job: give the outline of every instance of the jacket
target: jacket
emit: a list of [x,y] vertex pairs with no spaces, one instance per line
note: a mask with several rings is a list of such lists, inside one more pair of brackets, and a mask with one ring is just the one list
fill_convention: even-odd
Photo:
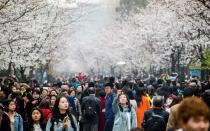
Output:
[[165,131],[166,130],[167,120],[168,122],[169,113],[164,110],[165,109],[159,108],[161,109],[157,108],[152,108],[154,109],[151,109],[145,112],[144,115],[143,126],[144,128],[147,127],[147,124],[151,124],[152,123],[148,123],[148,120],[152,117],[153,113],[155,115],[161,116],[163,118],[164,122],[164,126],[161,127],[161,130],[160,128],[156,130],[161,131]]
[[115,113],[115,117],[113,129],[112,131],[129,131],[133,128],[137,127],[137,122],[135,109],[132,106],[131,109],[130,113],[128,107],[123,108],[123,112],[121,111],[120,110],[120,109],[117,97],[115,97],[113,101],[112,108],[113,112]]
[[[58,123],[55,122],[54,124],[54,128],[53,126],[54,130],[55,131],[74,131],[73,127],[72,129],[70,122],[69,125],[69,126],[63,130],[61,127],[62,123],[62,122],[60,119]],[[51,125],[52,127],[51,118],[49,118],[47,123],[46,130],[44,131],[50,131]],[[76,120],[77,119],[73,116],[72,116],[74,120],[74,122],[76,126],[76,131],[80,130],[78,128],[78,126]]]
[[15,112],[14,119],[14,130],[17,131],[23,131],[23,120],[20,114],[19,114]]
[[114,93],[108,96],[106,96],[106,103],[105,108],[106,106],[105,113],[105,119],[114,119],[115,117],[115,115],[112,109],[112,106],[113,100],[116,95]]

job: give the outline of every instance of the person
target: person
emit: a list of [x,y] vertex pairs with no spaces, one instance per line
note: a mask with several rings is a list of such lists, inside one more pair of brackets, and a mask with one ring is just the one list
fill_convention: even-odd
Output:
[[45,122],[46,124],[48,120],[51,116],[52,114],[52,111],[50,107],[50,100],[46,99],[44,99],[40,102],[39,107],[43,115]]
[[99,126],[98,131],[104,131],[105,121],[105,109],[106,99],[105,98],[106,94],[104,90],[102,90],[99,92],[100,100],[100,107],[99,122]]
[[50,98],[50,106],[52,110],[53,108],[54,107],[57,96],[53,95],[51,95]]
[[29,119],[28,125],[27,129],[28,127],[27,131],[45,131],[46,124],[45,124],[43,115],[41,110],[37,107],[36,107],[32,109],[32,111],[31,115]]
[[81,107],[80,103],[77,97],[76,98],[76,93],[73,89],[73,91],[70,91],[70,95],[74,100],[74,101],[76,108],[76,117],[78,121],[80,121],[82,116]]
[[11,131],[10,125],[10,121],[9,117],[6,112],[3,111],[3,107],[4,108],[2,104],[0,104],[0,131]]
[[82,99],[82,103],[81,107],[82,113],[83,131],[98,131],[98,118],[100,110],[100,100],[96,97],[95,96],[95,89],[94,87],[90,87],[88,90],[89,94],[89,96],[87,96]]
[[150,110],[150,103],[149,99],[145,96],[144,92],[144,88],[142,87],[137,87],[136,89],[136,93],[137,109],[137,113],[136,111],[137,115],[137,127],[141,128],[142,126],[144,116],[144,112],[148,110],[149,108]]
[[166,129],[166,127],[168,119],[169,113],[167,112],[163,109],[164,103],[164,97],[162,96],[154,96],[152,100],[153,107],[145,112],[144,115],[143,123],[143,127],[145,131],[165,131]]
[[137,127],[137,122],[136,113],[135,109],[131,106],[128,96],[123,92],[120,92],[120,89],[118,92],[118,96],[114,98],[112,106],[112,109],[115,114],[115,118],[114,122],[113,131],[129,131],[133,128]]
[[115,117],[115,115],[112,109],[112,105],[114,97],[117,96],[113,93],[113,89],[114,85],[112,83],[108,83],[106,84],[105,85],[106,98],[105,113],[105,126],[104,131],[112,131]]
[[54,108],[53,109],[52,117],[48,120],[46,128],[46,131],[64,131],[62,130],[71,131],[78,131],[78,127],[77,125],[76,118],[71,114],[68,101],[66,97],[65,96],[61,96],[56,99]]
[[193,96],[194,97],[185,98],[180,104],[177,113],[178,113],[177,117],[179,124],[178,122],[178,127],[183,131],[208,131],[209,127],[210,113],[208,106],[200,98]]
[[10,118],[10,123],[11,131],[23,131],[23,120],[20,114],[19,114],[15,111],[16,109],[16,104],[14,100],[9,100],[7,104],[9,105],[7,105],[9,120]]

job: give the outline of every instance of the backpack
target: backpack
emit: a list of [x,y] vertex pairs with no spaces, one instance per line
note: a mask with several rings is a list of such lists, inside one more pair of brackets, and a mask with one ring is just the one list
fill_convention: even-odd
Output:
[[152,113],[152,114],[146,122],[144,126],[144,130],[147,131],[165,131],[166,123],[164,117],[160,115],[156,114],[153,112]]
[[96,106],[97,102],[96,104],[96,99],[92,99],[88,98],[85,102],[83,110],[83,118],[89,121],[90,119],[90,121],[95,119],[97,115],[96,107],[97,105]]

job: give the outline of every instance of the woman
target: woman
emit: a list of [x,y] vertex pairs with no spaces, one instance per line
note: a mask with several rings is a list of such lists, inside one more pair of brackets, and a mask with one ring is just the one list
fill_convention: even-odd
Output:
[[100,100],[100,107],[99,122],[98,131],[104,131],[105,123],[105,109],[106,99],[105,98],[106,94],[104,90],[102,90],[99,92]]
[[136,119],[136,113],[133,107],[131,106],[128,96],[122,92],[123,93],[118,93],[118,97],[115,97],[112,105],[113,112],[115,113],[115,118],[114,122],[113,131],[130,131],[131,129],[136,127],[137,126]]
[[43,99],[40,104],[39,107],[42,112],[45,122],[47,123],[48,119],[51,117],[52,113],[50,106],[50,100],[46,99]]
[[148,98],[147,97],[144,92],[144,88],[142,87],[140,87],[136,89],[136,93],[137,109],[136,113],[137,115],[137,127],[141,128],[142,126],[144,116],[144,112],[149,109],[150,109],[150,102]]
[[53,95],[51,95],[50,98],[50,106],[52,110],[54,107],[57,96]]
[[44,118],[42,112],[39,108],[36,107],[32,109],[32,112],[30,117],[31,117],[29,121],[29,125],[27,131],[45,131],[45,127],[46,125],[44,121]]
[[69,108],[69,104],[67,98],[63,96],[62,97],[58,97],[55,103],[53,110],[52,116],[48,121],[46,128],[46,131],[64,131],[62,130],[69,131],[78,131],[76,119],[70,112]]
[[16,109],[16,105],[15,101],[11,100],[9,100],[8,103],[8,114],[10,121],[10,123],[11,131],[23,131],[23,120],[20,114],[19,114],[15,111]]
[[70,96],[74,98],[74,102],[76,107],[76,117],[79,122],[81,119],[82,114],[81,110],[81,106],[79,101],[76,97],[76,92],[75,91],[71,91],[70,94]]

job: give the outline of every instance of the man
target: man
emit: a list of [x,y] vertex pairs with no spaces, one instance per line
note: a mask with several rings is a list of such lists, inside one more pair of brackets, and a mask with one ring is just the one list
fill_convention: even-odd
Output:
[[112,110],[112,106],[113,100],[115,96],[115,94],[113,92],[113,87],[114,87],[112,83],[108,83],[106,84],[105,84],[106,100],[105,116],[105,127],[104,131],[112,131],[114,121],[115,115],[113,111]]
[[95,96],[95,89],[94,87],[90,87],[88,90],[89,94],[89,96],[87,96],[82,99],[82,103],[81,107],[82,113],[83,131],[98,131],[98,118],[100,111],[100,100],[96,97]]
[[144,115],[143,126],[145,130],[146,131],[164,131],[166,130],[166,126],[168,119],[169,113],[167,112],[163,109],[164,101],[164,97],[162,96],[154,96],[152,100],[153,106],[153,108],[145,112]]

